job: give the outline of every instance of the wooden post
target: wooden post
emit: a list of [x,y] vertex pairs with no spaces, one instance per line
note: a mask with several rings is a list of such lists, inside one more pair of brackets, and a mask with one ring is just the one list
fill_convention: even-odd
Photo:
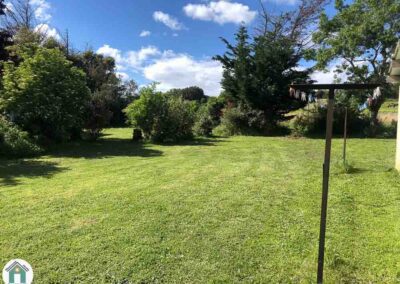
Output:
[[334,97],[334,93],[335,89],[329,89],[329,94],[327,112],[326,136],[325,147],[325,155],[323,167],[323,185],[322,190],[321,213],[320,225],[319,248],[318,261],[317,282],[318,284],[323,283],[324,254],[325,246],[326,219],[327,215],[328,194],[329,184],[330,159],[331,157],[332,132],[333,124]]
[[344,128],[344,136],[343,153],[343,159],[344,167],[346,167],[346,156],[347,140],[347,121],[348,113],[348,109],[349,108],[345,107],[345,111]]

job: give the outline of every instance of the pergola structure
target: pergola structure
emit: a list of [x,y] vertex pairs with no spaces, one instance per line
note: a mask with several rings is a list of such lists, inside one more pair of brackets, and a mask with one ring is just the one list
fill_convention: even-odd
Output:
[[[377,84],[352,84],[294,84],[290,85],[290,88],[301,91],[320,90],[329,90],[327,112],[326,136],[325,147],[325,155],[323,167],[323,184],[322,189],[321,212],[320,224],[319,247],[318,262],[317,283],[323,283],[324,254],[325,250],[325,243],[326,223],[328,199],[329,183],[330,161],[331,155],[332,133],[333,123],[334,101],[335,90],[359,90],[374,89],[380,86]],[[399,129],[398,134],[399,136],[400,131]],[[400,159],[400,152],[399,154],[398,153]]]
[[[399,42],[393,56],[388,78],[389,82],[395,83],[399,83],[400,81],[400,40]],[[400,123],[398,123],[397,130],[396,154],[396,169],[400,171]],[[399,101],[398,118],[398,122],[400,122],[400,88],[399,90]]]

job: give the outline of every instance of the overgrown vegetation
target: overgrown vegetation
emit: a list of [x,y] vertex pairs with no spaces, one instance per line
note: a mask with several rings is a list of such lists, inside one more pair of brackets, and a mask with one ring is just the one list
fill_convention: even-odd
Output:
[[27,132],[25,132],[20,129],[15,125],[11,123],[4,117],[0,115],[0,155],[8,157],[15,157],[32,156],[40,153],[43,150],[33,142],[30,138]]

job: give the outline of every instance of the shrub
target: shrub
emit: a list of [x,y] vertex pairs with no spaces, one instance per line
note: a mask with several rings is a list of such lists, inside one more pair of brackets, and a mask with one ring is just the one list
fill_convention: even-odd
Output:
[[223,101],[218,98],[210,98],[206,104],[202,104],[199,108],[196,114],[196,119],[193,130],[196,135],[201,136],[211,136],[213,129],[219,125],[221,120],[222,112],[224,105]]
[[142,131],[144,139],[153,141],[154,142],[176,142],[180,140],[187,139],[192,137],[192,130],[194,122],[194,116],[195,104],[178,97],[167,96],[155,90],[155,85],[152,85],[141,90],[139,98],[129,105],[125,110],[127,116],[129,121],[134,127]]
[[[347,130],[349,134],[355,134],[360,135],[364,132],[369,123],[368,118],[359,111],[357,104],[350,102],[344,104],[339,102],[335,104],[333,124],[333,134],[339,135],[343,135],[344,131],[345,109],[347,106]],[[318,135],[324,134],[326,129],[326,122],[327,110],[326,106],[315,104],[311,109],[305,110],[294,118],[292,125],[293,134],[297,136]]]
[[15,123],[32,135],[51,140],[66,140],[70,139],[74,132],[78,132],[82,128],[87,104],[89,97],[89,91],[86,85],[84,72],[72,66],[72,63],[68,61],[60,50],[56,49],[49,49],[38,47],[33,55],[25,54],[21,54],[23,61],[20,65],[16,66],[12,63],[5,64],[3,82],[4,88],[0,96],[0,110],[12,116]]
[[223,111],[223,115],[221,119],[221,124],[212,132],[216,135],[221,136],[246,135],[260,135],[269,134],[273,133],[276,127],[272,127],[268,124],[263,111],[251,109],[242,106],[227,108]]
[[364,135],[367,137],[388,138],[396,138],[397,132],[397,122],[393,120],[391,123],[383,123],[381,122],[377,125],[373,125],[369,124],[364,130]]
[[40,153],[41,149],[36,144],[32,142],[28,135],[28,133],[23,131],[13,124],[5,119],[4,117],[0,116],[0,155],[3,156],[16,157],[31,156]]

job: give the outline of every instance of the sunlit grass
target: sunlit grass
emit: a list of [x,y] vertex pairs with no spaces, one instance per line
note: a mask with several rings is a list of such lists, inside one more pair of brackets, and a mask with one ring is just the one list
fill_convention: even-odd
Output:
[[[0,267],[13,258],[24,258],[33,266],[36,283],[205,283],[209,282],[302,283],[315,282],[320,208],[321,179],[324,142],[319,139],[268,138],[262,137],[236,137],[228,139],[204,139],[180,145],[166,145],[136,144],[129,141],[131,129],[109,129],[102,140],[94,143],[79,142],[55,147],[48,155],[35,159],[0,161],[0,214],[2,221],[0,228]],[[348,139],[348,158],[354,170],[348,173],[336,165],[340,162],[342,141],[334,140],[326,251],[326,283],[395,283],[400,280],[400,178],[392,168],[394,162],[395,140]]]

